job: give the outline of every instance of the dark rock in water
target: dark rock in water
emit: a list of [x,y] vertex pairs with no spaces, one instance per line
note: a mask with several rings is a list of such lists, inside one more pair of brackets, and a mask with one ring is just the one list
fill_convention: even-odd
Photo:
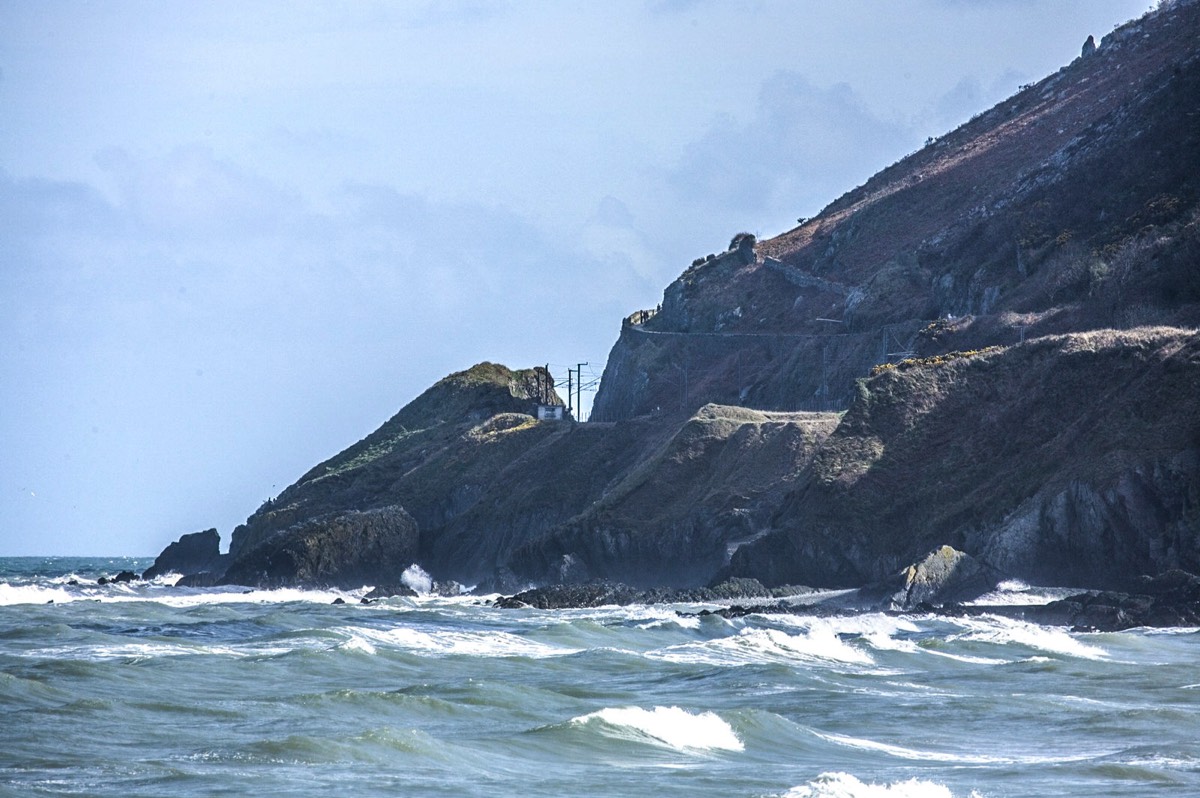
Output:
[[437,581],[432,584],[432,594],[441,597],[455,597],[467,592],[465,587],[452,579],[447,581]]
[[187,574],[182,577],[175,583],[175,587],[189,587],[198,588],[211,587],[217,585],[221,575],[220,572],[204,571],[199,573]]
[[220,581],[224,584],[237,584],[270,587],[301,585],[325,585],[344,588],[354,588],[366,584],[384,584],[394,582],[417,557],[418,533],[416,522],[401,506],[394,505],[377,509],[331,514],[307,520],[274,534],[250,550],[239,553]]
[[168,573],[194,574],[206,571],[219,571],[222,560],[219,533],[214,528],[199,532],[183,535],[175,542],[168,545],[156,559],[153,565],[143,573],[142,579],[149,580]]
[[1144,579],[1139,588],[1145,592],[1129,593],[1110,591],[1078,594],[1059,600],[1027,613],[1027,617],[1042,623],[1054,623],[1084,629],[1102,631],[1118,631],[1140,626],[1163,627],[1186,626],[1200,626],[1200,577],[1180,570],[1172,570],[1157,577]]
[[137,575],[130,571],[125,570],[120,572],[115,577],[99,577],[96,584],[102,585],[128,583],[132,582],[138,579]]
[[865,597],[877,592],[884,592],[884,602],[889,608],[909,610],[922,605],[939,605],[970,601],[994,589],[1001,579],[1000,574],[972,557],[947,545],[932,552],[919,562],[910,565],[891,579],[860,591]]
[[1112,632],[1138,627],[1200,627],[1200,576],[1179,570],[1172,570],[1153,578],[1144,577],[1136,583],[1138,592],[1094,591],[1081,593],[1043,605],[971,606],[950,605],[930,610],[953,616],[970,616],[984,614],[999,615],[1046,625],[1068,626],[1078,630]]
[[390,584],[388,585],[377,585],[365,595],[364,600],[371,600],[396,596],[411,597],[419,595],[415,590],[408,586],[403,584]]
[[332,605],[342,605],[346,604],[345,599],[338,597],[333,600]]
[[552,609],[593,607],[611,605],[621,606],[639,602],[643,593],[625,584],[603,581],[584,584],[560,584],[528,590],[511,597],[502,598],[497,601],[496,606],[507,609],[526,607],[534,607],[540,609]]
[[755,579],[731,579],[712,587],[688,588],[668,588],[664,587],[642,590],[620,583],[602,580],[597,580],[584,584],[559,584],[531,589],[512,596],[499,598],[494,605],[501,608],[535,607],[541,609],[579,608],[612,605],[709,602],[748,598],[776,598],[808,592],[810,588],[794,587],[768,589]]

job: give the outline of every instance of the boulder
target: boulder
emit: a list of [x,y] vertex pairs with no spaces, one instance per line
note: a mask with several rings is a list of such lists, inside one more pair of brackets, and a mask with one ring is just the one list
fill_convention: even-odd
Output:
[[994,589],[1001,577],[999,573],[969,555],[945,544],[921,560],[908,566],[890,579],[864,589],[864,594],[877,595],[882,594],[883,602],[890,609],[910,610],[922,604],[939,605],[970,601]]

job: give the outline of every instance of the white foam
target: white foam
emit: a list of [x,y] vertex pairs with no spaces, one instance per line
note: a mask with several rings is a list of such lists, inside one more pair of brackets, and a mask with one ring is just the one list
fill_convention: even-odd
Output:
[[361,636],[352,634],[350,638],[338,646],[338,650],[351,651],[356,651],[373,655],[377,653],[377,647],[368,640]]
[[63,587],[45,587],[38,585],[11,585],[5,582],[0,582],[0,606],[7,606],[23,604],[45,604],[50,602],[63,603],[75,600],[69,591]]
[[669,707],[656,706],[651,710],[633,706],[620,708],[606,708],[594,713],[574,718],[570,723],[582,725],[600,723],[615,731],[620,737],[659,744],[681,751],[705,751],[709,750],[744,751],[744,745],[729,724],[712,711],[694,714],[675,706]]
[[445,630],[425,631],[408,627],[398,626],[387,629],[373,629],[361,627],[350,627],[344,630],[350,634],[350,639],[343,647],[350,645],[364,651],[381,647],[398,649],[440,656],[462,655],[482,657],[523,657],[543,659],[578,653],[581,649],[548,645],[506,632],[469,632]]
[[1128,758],[1125,762],[1130,765],[1155,769],[1195,771],[1200,762],[1197,758],[1185,756],[1172,756],[1164,754],[1149,754]]
[[873,649],[914,653],[919,652],[919,647],[915,641],[895,638],[898,633],[915,633],[921,630],[911,619],[880,614],[837,616],[819,619],[811,616],[795,615],[770,616],[770,620],[774,625],[789,626],[810,630],[818,626],[824,626],[837,635],[859,636]]
[[1035,587],[1016,579],[1001,581],[994,590],[966,603],[967,605],[984,606],[1027,605],[1043,605],[1078,592],[1078,590],[1046,587]]
[[1000,756],[969,754],[958,754],[919,750],[866,739],[814,730],[810,732],[820,738],[833,743],[856,749],[880,752],[900,759],[974,765],[989,764],[1039,764],[1073,762],[1091,759],[1093,755],[1076,755],[1065,757],[1059,757],[1039,755],[1016,755]]
[[682,616],[672,609],[657,607],[635,605],[630,607],[623,608],[620,614],[625,619],[636,624],[638,628],[646,630],[674,626],[689,629],[699,629],[702,620],[697,616]]
[[779,662],[798,662],[837,663],[864,666],[875,664],[870,654],[851,645],[840,639],[831,625],[816,619],[806,631],[800,634],[791,634],[773,629],[743,629],[733,636],[697,643],[687,643],[647,652],[646,656],[673,662],[729,666]]
[[1045,627],[1023,621],[996,616],[987,615],[969,619],[958,620],[971,631],[947,637],[949,641],[959,640],[983,642],[1005,645],[1016,644],[1057,654],[1093,660],[1105,659],[1109,656],[1106,651],[1078,640],[1062,629]]
[[[820,775],[813,781],[788,791],[782,798],[954,798],[953,793],[945,786],[937,783],[914,778],[904,781],[887,784],[865,783],[852,775],[841,772],[828,772]],[[978,793],[972,792],[970,796],[975,797]]]
[[1010,663],[1013,660],[951,653],[934,649],[924,649],[925,653],[953,660],[970,664],[993,665],[1001,665]]
[[127,659],[135,661],[149,660],[167,657],[209,655],[235,657],[244,657],[269,653],[282,653],[285,649],[277,649],[273,651],[239,649],[227,646],[202,646],[160,642],[142,641],[100,645],[66,646],[30,650],[20,655],[37,659],[82,659],[88,661],[104,661],[118,659]]
[[169,582],[156,579],[149,583],[111,583],[102,587],[94,582],[82,582],[72,586],[55,580],[42,584],[11,585],[0,581],[0,605],[57,603],[63,604],[79,601],[97,601],[103,603],[141,602],[150,601],[177,608],[213,604],[252,603],[279,603],[300,602],[330,604],[339,598],[357,601],[357,595],[335,590],[311,590],[292,588],[246,590],[240,587],[202,588],[175,588],[168,586]]

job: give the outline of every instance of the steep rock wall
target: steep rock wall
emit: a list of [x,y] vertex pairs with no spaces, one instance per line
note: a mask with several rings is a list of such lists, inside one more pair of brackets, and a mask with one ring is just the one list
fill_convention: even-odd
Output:
[[1139,574],[1200,567],[1200,469],[1200,333],[1155,328],[1121,332],[1100,331],[1039,339],[1015,347],[888,370],[862,383],[858,397],[773,521],[775,532],[733,555],[733,573],[772,583],[798,582],[832,586],[853,586],[881,578],[939,545],[950,544],[1007,573],[1030,580],[1093,586],[1116,585]]

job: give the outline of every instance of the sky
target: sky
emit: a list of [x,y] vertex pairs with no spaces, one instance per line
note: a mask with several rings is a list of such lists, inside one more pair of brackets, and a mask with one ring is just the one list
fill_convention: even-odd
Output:
[[663,289],[697,257],[723,249],[739,230],[766,238],[785,231],[889,164],[1076,57],[1089,33],[1099,37],[1151,7],[1147,0],[614,0],[562,3],[512,0],[112,2],[0,0],[0,555],[152,556],[180,535],[216,526],[227,546],[231,529],[309,468],[365,436],[441,377],[487,359],[517,368],[548,364],[558,379],[579,362],[586,378],[599,375],[625,315],[660,303]]

